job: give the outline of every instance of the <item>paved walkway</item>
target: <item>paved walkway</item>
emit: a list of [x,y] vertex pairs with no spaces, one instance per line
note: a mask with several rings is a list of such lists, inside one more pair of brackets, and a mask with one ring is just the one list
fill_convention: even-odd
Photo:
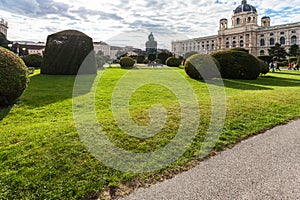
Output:
[[237,199],[258,200],[263,199],[278,200],[285,199],[300,200],[300,120],[286,125],[277,127],[265,133],[249,139],[237,145],[233,148],[225,151],[213,158],[200,163],[197,167],[181,174],[170,180],[152,186],[146,189],[139,189],[129,196],[124,198],[124,200],[200,200],[204,199],[219,200],[233,200]]

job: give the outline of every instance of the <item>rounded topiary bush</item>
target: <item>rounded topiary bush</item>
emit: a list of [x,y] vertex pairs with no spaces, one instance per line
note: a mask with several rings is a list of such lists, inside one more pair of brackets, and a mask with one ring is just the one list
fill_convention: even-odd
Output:
[[171,57],[170,53],[163,51],[157,54],[157,59],[160,59],[161,60],[161,64],[166,64],[166,60],[170,57]]
[[145,56],[140,54],[140,56],[139,54],[136,58],[137,63],[142,64],[143,64],[144,60],[145,60]]
[[5,107],[13,104],[21,95],[26,88],[28,84],[28,73],[27,68],[24,63],[22,59],[17,56],[12,52],[4,48],[0,47],[0,107]]
[[221,73],[223,78],[234,79],[249,79],[249,80],[257,78],[261,72],[259,61],[252,55],[242,51],[229,50],[227,51],[221,51],[213,53],[212,52],[212,56],[218,60],[220,64],[221,68]]
[[196,54],[186,59],[184,67],[185,71],[189,77],[193,79],[199,80],[206,79],[204,80],[216,78],[221,78],[220,73],[220,65],[218,61],[216,59],[209,55],[203,54]]
[[269,71],[270,70],[268,65],[262,60],[258,59],[260,65],[261,73],[262,74],[264,75],[268,73]]
[[182,61],[178,58],[174,57],[169,57],[166,61],[167,66],[172,67],[179,67],[180,66]]
[[143,62],[145,64],[147,64],[151,61],[149,59],[145,59]]
[[151,62],[155,60],[156,60],[157,56],[155,53],[150,53],[148,56],[148,60],[152,61]]
[[40,68],[42,63],[43,57],[41,55],[37,54],[33,54],[25,56],[22,58],[27,67],[29,67]]
[[48,36],[41,69],[41,74],[56,75],[76,75],[81,67],[82,67],[80,72],[86,74],[95,74],[97,71],[97,66],[93,44],[93,39],[83,33],[76,30],[66,30]]
[[135,64],[135,60],[129,57],[122,57],[120,61],[120,65],[122,69],[123,68],[128,69],[133,68],[134,64]]
[[237,47],[230,49],[233,51],[242,51],[248,53],[249,53],[249,50],[246,49],[241,47]]

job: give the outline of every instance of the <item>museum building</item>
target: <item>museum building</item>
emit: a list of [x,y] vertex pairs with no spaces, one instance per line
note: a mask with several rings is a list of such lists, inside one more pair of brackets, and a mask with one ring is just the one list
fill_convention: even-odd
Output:
[[220,20],[218,35],[215,35],[206,37],[202,37],[178,41],[172,41],[172,52],[174,52],[176,56],[182,56],[188,52],[194,51],[207,54],[217,51],[227,50],[232,48],[239,47],[246,48],[253,56],[268,55],[268,49],[278,43],[280,44],[288,50],[291,45],[295,44],[299,45],[300,31],[300,22],[271,26],[271,19],[267,16],[262,17],[260,27],[258,24],[258,14],[256,9],[254,6],[247,4],[247,0],[243,0],[241,4],[233,12],[232,19],[232,26],[228,27],[228,19],[224,18]]

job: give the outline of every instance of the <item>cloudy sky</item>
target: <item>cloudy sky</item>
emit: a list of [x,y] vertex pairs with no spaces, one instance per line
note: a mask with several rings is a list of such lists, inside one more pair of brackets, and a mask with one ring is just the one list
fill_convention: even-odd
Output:
[[[217,34],[219,21],[222,17],[230,19],[233,11],[241,2],[241,0],[186,0],[182,1],[176,0],[0,0],[0,18],[4,18],[9,24],[8,39],[13,40],[40,41],[45,42],[48,35],[66,29],[76,29],[85,33],[94,39],[94,41],[105,41],[112,45],[127,46],[132,46],[144,49],[145,43],[150,32],[154,33],[155,38],[158,42],[160,48],[170,48],[171,40],[213,35]],[[248,3],[256,7],[259,14],[259,18],[266,15],[271,16],[271,25],[296,22],[300,22],[300,0],[248,0]]]

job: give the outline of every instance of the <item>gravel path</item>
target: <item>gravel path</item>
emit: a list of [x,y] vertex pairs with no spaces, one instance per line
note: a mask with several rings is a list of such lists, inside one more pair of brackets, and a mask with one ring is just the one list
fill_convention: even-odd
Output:
[[224,200],[243,199],[251,200],[257,199],[276,200],[287,199],[300,200],[300,120],[285,125],[277,127],[262,134],[249,139],[237,145],[233,148],[225,151],[215,157],[202,162],[197,166],[189,171],[183,173],[170,180],[157,184],[145,189],[139,189],[127,197],[122,199],[127,200],[190,200],[211,199],[215,200],[220,199]]

